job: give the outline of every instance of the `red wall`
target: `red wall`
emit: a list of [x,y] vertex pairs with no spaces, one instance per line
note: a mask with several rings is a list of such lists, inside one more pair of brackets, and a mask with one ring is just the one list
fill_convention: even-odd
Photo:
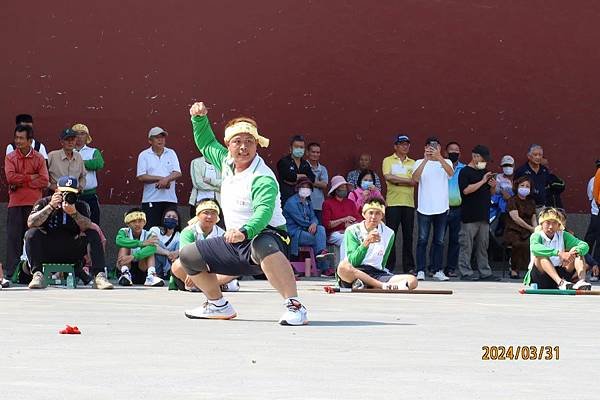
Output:
[[[103,150],[108,167],[100,174],[102,203],[139,203],[141,185],[134,180],[137,155],[146,145],[147,130],[156,124],[171,132],[167,145],[176,149],[185,171],[194,155],[187,109],[194,100],[203,100],[211,106],[210,115],[220,136],[225,121],[242,113],[257,118],[261,131],[272,140],[272,146],[262,153],[274,162],[286,151],[289,135],[300,133],[323,144],[323,159],[332,174],[348,171],[359,152],[370,151],[377,163],[390,152],[393,134],[402,131],[413,137],[413,157],[420,157],[423,138],[434,133],[444,141],[459,140],[467,151],[476,143],[489,144],[497,162],[503,153],[513,154],[521,163],[529,143],[543,143],[552,169],[567,180],[568,190],[563,199],[571,211],[588,210],[584,187],[593,172],[593,161],[600,157],[598,130],[600,123],[600,50],[600,1],[483,0],[431,1],[404,0],[388,1],[181,1],[155,2],[130,0],[93,2],[35,1],[5,3],[0,18],[3,29],[0,104],[0,119],[7,143],[12,137],[15,113],[33,113],[37,134],[51,150],[58,147],[58,131],[76,121],[89,125],[96,146]],[[186,203],[190,184],[186,173],[179,188],[180,202]]]

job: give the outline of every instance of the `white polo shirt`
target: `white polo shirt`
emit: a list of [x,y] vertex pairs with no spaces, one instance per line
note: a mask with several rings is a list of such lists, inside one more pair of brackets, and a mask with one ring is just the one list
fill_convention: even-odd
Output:
[[[448,180],[452,178],[446,172],[439,161],[428,161],[425,165],[419,180],[418,191],[418,204],[417,211],[422,214],[427,215],[433,215],[445,213],[449,208]],[[413,171],[416,171],[424,159],[420,159],[415,162]],[[452,168],[452,162],[447,159],[443,160]]]
[[[165,147],[163,153],[160,157],[152,151],[151,147],[139,153],[137,165],[137,177],[145,174],[163,177],[170,175],[173,171],[181,172],[178,158],[174,150]],[[177,198],[175,190],[175,181],[172,181],[167,189],[157,189],[154,183],[144,184],[142,203],[157,202],[177,202]]]

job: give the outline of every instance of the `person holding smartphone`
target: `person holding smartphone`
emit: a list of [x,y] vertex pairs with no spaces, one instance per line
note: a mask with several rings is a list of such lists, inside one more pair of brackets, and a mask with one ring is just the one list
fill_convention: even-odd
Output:
[[[462,280],[474,281],[479,280],[497,281],[501,279],[493,275],[488,258],[489,230],[489,210],[491,199],[491,194],[495,192],[496,182],[494,174],[486,169],[491,158],[489,149],[483,145],[478,145],[473,148],[471,162],[460,171],[459,180],[459,186],[462,199],[461,216],[461,230],[459,236],[460,249],[459,262],[459,270]],[[471,257],[474,251],[479,275],[475,275],[471,263]]]
[[446,229],[449,206],[448,181],[454,174],[452,161],[443,157],[440,151],[440,140],[436,137],[430,137],[426,140],[423,158],[416,161],[412,179],[418,186],[418,198],[417,217],[418,235],[416,256],[417,268],[417,280],[425,280],[425,272],[427,249],[430,231],[433,225],[432,256],[433,276],[435,280],[444,281],[450,280],[443,272],[443,242]]

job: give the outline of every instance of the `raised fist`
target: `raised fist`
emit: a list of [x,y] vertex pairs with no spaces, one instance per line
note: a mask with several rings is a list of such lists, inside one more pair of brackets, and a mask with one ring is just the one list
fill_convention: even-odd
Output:
[[203,102],[196,102],[191,106],[190,111],[190,115],[193,116],[203,116],[207,115],[208,111],[206,107]]

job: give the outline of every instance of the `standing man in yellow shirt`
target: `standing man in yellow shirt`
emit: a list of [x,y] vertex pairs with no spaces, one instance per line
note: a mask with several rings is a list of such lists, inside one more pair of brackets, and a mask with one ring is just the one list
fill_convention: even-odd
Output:
[[[400,236],[398,230],[400,225],[402,229],[402,265],[404,273],[415,274],[415,265],[413,253],[413,239],[414,217],[415,213],[414,192],[415,183],[412,179],[415,161],[408,157],[410,146],[410,138],[405,135],[398,135],[394,143],[394,153],[383,160],[382,169],[387,185],[386,208],[386,225],[395,232],[396,238]],[[395,250],[393,246],[387,262],[387,268],[392,272],[395,268]]]

